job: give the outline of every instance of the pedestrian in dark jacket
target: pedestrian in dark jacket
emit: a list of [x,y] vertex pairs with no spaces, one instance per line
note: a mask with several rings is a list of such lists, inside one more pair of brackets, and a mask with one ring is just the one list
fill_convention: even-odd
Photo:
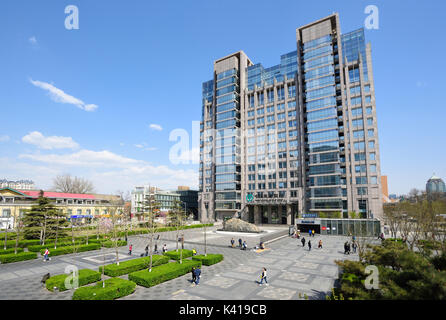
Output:
[[311,240],[309,240],[308,243],[309,251],[311,251]]
[[302,247],[306,246],[305,245],[305,241],[306,242],[305,238],[303,237],[301,241],[302,243]]
[[238,239],[239,245],[241,248],[242,246],[242,239],[240,238]]
[[195,269],[197,268],[193,267],[192,268],[192,272],[191,270],[192,276],[192,281],[194,284],[196,280]]
[[200,275],[201,275],[201,271],[198,266],[194,271],[195,277],[195,284],[198,285],[199,285]]

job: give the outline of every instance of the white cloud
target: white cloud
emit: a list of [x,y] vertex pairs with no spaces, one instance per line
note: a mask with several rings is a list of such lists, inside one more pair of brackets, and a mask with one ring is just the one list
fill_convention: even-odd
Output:
[[48,83],[30,79],[30,82],[35,86],[48,91],[50,98],[54,101],[58,103],[63,103],[70,104],[74,105],[79,108],[86,111],[92,111],[97,110],[98,106],[94,104],[86,104],[81,100],[64,92],[64,91]]
[[134,144],[135,147],[146,151],[154,151],[158,149],[155,147],[148,147],[146,143],[142,143],[144,144]]
[[155,124],[150,124],[149,127],[154,130],[161,131],[162,131],[162,129],[161,125]]
[[37,44],[37,40],[35,36],[33,36],[28,39],[28,40],[32,45],[36,45]]
[[102,167],[106,168],[107,167],[124,168],[130,165],[135,165],[143,162],[141,161],[121,156],[106,150],[100,151],[93,151],[84,149],[77,152],[69,154],[22,154],[18,157],[24,159],[29,159],[50,164],[55,164],[64,166],[79,167],[96,167],[100,168]]
[[46,137],[41,133],[37,131],[34,131],[21,138],[24,143],[32,144],[42,149],[52,150],[50,149],[75,149],[79,147],[78,143],[77,143],[70,137],[54,136],[50,136]]
[[1,135],[0,138],[0,142],[6,142],[10,140],[10,137],[7,135]]

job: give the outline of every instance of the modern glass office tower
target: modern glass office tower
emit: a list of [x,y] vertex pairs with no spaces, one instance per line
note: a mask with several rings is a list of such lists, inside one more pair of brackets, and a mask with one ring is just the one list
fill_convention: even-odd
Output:
[[282,55],[279,64],[266,69],[259,63],[253,64],[243,51],[235,53],[215,61],[213,78],[203,84],[202,120],[200,137],[199,214],[201,220],[212,220],[235,216],[257,224],[294,224],[295,219],[309,213],[332,218],[347,217],[349,212],[355,211],[365,218],[382,217],[382,204],[379,149],[370,44],[366,44],[363,29],[341,34],[338,13],[296,29],[296,50]]

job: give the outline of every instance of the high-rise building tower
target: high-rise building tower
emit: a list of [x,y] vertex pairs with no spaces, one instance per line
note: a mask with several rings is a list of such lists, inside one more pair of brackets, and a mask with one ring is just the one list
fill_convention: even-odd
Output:
[[269,68],[264,68],[260,63],[255,64],[241,51],[215,61],[213,79],[203,83],[203,99],[200,143],[199,214],[201,220],[212,220],[235,216],[254,223],[294,224],[294,219],[306,213],[313,213],[330,217],[346,217],[350,211],[360,212],[363,218],[380,218],[382,214],[382,202],[379,149],[370,44],[366,45],[363,29],[341,35],[338,13],[296,29],[296,50],[281,56],[280,64]]

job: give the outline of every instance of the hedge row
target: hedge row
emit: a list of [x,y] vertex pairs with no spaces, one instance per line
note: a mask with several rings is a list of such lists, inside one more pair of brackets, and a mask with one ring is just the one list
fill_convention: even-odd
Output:
[[[115,246],[115,242],[110,240],[106,241],[101,242],[102,246],[104,247],[111,248]],[[127,242],[125,241],[117,241],[117,245],[118,247],[122,246],[126,246],[127,244]]]
[[[9,254],[14,253],[15,252],[15,248],[12,248],[4,250],[3,248],[1,249],[0,250],[0,255]],[[17,248],[17,252],[20,253],[18,252],[23,252],[23,248]]]
[[119,278],[112,278],[104,281],[105,285],[104,289],[102,280],[95,285],[91,286],[78,288],[74,293],[72,299],[75,300],[111,300],[126,296],[133,293],[135,291],[136,285],[134,282],[127,280]]
[[[93,270],[87,269],[82,269],[78,271],[78,285],[81,286],[99,281],[101,280],[101,273]],[[60,292],[63,291],[69,290],[69,288],[66,288],[65,283],[66,278],[70,276],[72,277],[72,274],[61,274],[49,278],[45,283],[46,287],[49,291],[54,291],[54,288],[57,288]],[[72,286],[74,281],[71,281]]]
[[[106,265],[104,272],[107,275],[111,277],[115,277],[141,270],[148,268],[150,263],[150,257],[145,257],[143,258],[139,258],[126,261],[120,263],[119,265],[113,264]],[[153,267],[168,263],[170,259],[166,256],[156,255],[152,255],[152,265]],[[103,267],[101,265],[99,268],[99,272],[102,272]]]
[[206,256],[204,255],[197,255],[192,257],[193,260],[197,260],[201,261],[202,264],[208,266],[215,264],[223,260],[223,255],[221,254],[207,254]]
[[143,270],[135,272],[129,274],[128,279],[132,281],[141,286],[147,287],[151,287],[169,280],[179,277],[192,271],[193,267],[201,267],[201,261],[195,260],[184,260],[181,264],[178,262],[174,262],[166,264],[153,268],[151,272],[147,270]]
[[[100,249],[101,248],[101,244],[91,244],[87,245],[73,246],[68,246],[55,249],[53,249],[49,248],[50,254],[50,256],[55,256],[59,255],[70,254]],[[43,257],[45,250],[45,249],[43,249],[39,251]]]
[[29,260],[38,258],[37,257],[37,253],[31,252],[19,252],[21,253],[13,254],[15,253],[9,254],[0,255],[0,262],[3,264],[15,262]]
[[179,249],[178,251],[174,250],[168,251],[163,254],[167,256],[171,259],[174,260],[180,260],[180,255],[182,250],[182,257],[183,259],[187,258],[192,257],[193,253],[193,251],[192,250],[184,249]]

